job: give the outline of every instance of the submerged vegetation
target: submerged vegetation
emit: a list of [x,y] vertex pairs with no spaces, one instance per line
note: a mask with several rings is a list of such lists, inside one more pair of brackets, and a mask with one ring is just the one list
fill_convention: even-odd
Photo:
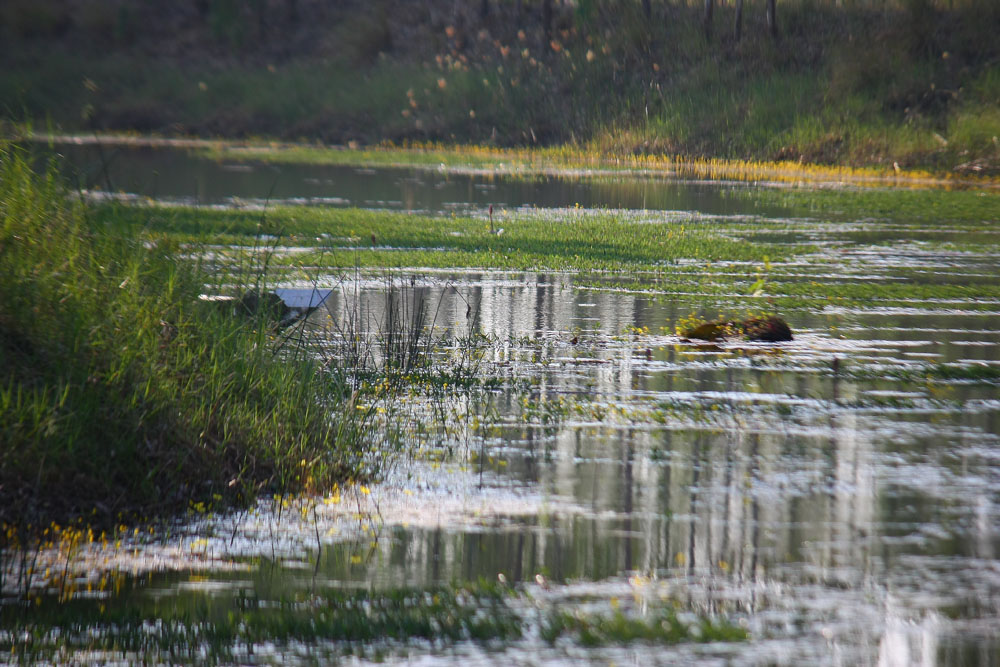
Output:
[[244,594],[216,600],[171,600],[165,605],[145,605],[141,608],[92,600],[47,605],[33,613],[31,620],[9,620],[0,626],[0,651],[23,660],[51,659],[83,652],[112,660],[216,663],[244,659],[257,653],[269,654],[277,643],[280,647],[299,642],[323,642],[330,653],[375,656],[419,639],[443,647],[466,639],[484,643],[515,640],[521,636],[523,619],[506,604],[510,594],[496,585],[480,585],[422,590],[396,590],[383,593],[326,591],[276,600],[262,599]]
[[546,641],[553,642],[566,635],[574,636],[582,645],[591,647],[617,643],[626,644],[633,642],[652,642],[669,644],[690,641],[710,642],[715,641],[745,641],[749,635],[744,629],[726,622],[714,622],[707,617],[688,622],[682,621],[674,610],[665,609],[658,612],[648,612],[645,617],[638,618],[630,617],[619,610],[610,615],[593,614],[589,615],[552,612],[540,632]]
[[[120,513],[168,513],[193,501],[250,500],[260,491],[322,490],[333,481],[370,475],[387,452],[376,443],[392,393],[418,386],[439,394],[443,387],[486,387],[504,375],[487,371],[483,352],[495,342],[477,332],[478,304],[467,302],[464,326],[445,321],[421,291],[403,286],[406,267],[572,272],[578,286],[648,294],[650,299],[683,298],[711,318],[718,307],[741,319],[841,307],[909,307],[914,303],[960,304],[968,312],[995,310],[1000,290],[990,272],[969,273],[956,283],[921,280],[907,268],[891,281],[869,279],[863,268],[840,275],[844,255],[827,247],[896,242],[902,233],[914,244],[938,244],[957,238],[977,252],[993,239],[980,223],[995,214],[996,194],[973,192],[763,190],[758,197],[769,204],[845,221],[834,229],[821,221],[664,215],[648,211],[566,209],[543,212],[496,210],[496,229],[482,216],[441,216],[355,209],[293,206],[243,210],[150,204],[86,203],[67,196],[52,170],[36,177],[21,150],[5,146],[3,154],[0,341],[3,454],[1,470],[5,522],[31,522],[50,515],[114,521]],[[197,297],[203,290],[266,289],[266,281],[289,280],[316,284],[318,278],[354,289],[353,306],[324,322],[318,338],[303,328],[279,332],[265,316],[234,318]],[[386,301],[378,312],[358,310],[359,271],[381,270]],[[928,370],[928,378],[993,380],[993,368]],[[886,224],[877,222],[897,209],[905,215]]]
[[[102,660],[155,661],[211,663],[251,660],[258,656],[271,660],[303,643],[312,646],[310,657],[355,655],[371,659],[403,653],[416,642],[425,642],[439,650],[467,640],[496,650],[528,635],[536,628],[545,641],[577,643],[586,647],[611,643],[641,642],[664,645],[696,641],[745,641],[748,632],[724,619],[693,615],[684,621],[662,601],[642,613],[616,611],[610,617],[599,613],[554,611],[552,602],[526,599],[528,592],[482,581],[474,584],[420,589],[353,592],[336,591],[306,592],[274,601],[240,592],[207,599],[187,597],[138,607],[99,600],[79,600],[62,604],[44,603],[27,619],[6,619],[0,626],[0,652],[20,660],[71,660],[83,655]],[[552,609],[541,619],[538,610],[524,602],[532,602],[543,610]]]
[[[16,136],[73,134],[92,143],[101,163],[73,193],[28,148],[0,147],[0,661],[67,663],[261,663],[358,661],[775,663],[1000,664],[996,543],[1000,293],[996,223],[1000,221],[1000,4],[994,0],[783,0],[776,4],[706,0],[191,0],[172,4],[118,0],[4,0],[0,15],[0,131]],[[107,132],[138,148],[167,144],[219,162],[211,177],[176,169],[198,192],[173,199],[159,170],[117,191],[108,166],[131,157],[105,148]],[[330,298],[306,319],[273,317],[289,308],[268,290],[307,286]],[[550,179],[580,179],[547,199],[516,189]],[[365,190],[368,177],[402,182]],[[199,187],[217,179],[224,199]],[[304,184],[279,193],[278,177]],[[224,191],[246,175],[247,189]]]

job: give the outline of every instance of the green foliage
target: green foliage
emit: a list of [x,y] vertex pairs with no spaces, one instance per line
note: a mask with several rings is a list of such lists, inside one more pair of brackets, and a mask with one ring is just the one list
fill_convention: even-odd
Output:
[[[728,238],[716,229],[693,220],[677,223],[648,223],[617,212],[597,213],[571,210],[552,216],[512,215],[496,222],[505,229],[501,235],[490,234],[485,220],[462,217],[439,217],[357,209],[279,207],[267,214],[299,243],[316,247],[315,254],[296,255],[294,262],[349,268],[357,265],[378,267],[409,265],[438,266],[485,266],[516,269],[558,269],[616,271],[641,269],[674,272],[677,260],[719,260],[763,262],[765,257],[786,257],[791,248]],[[164,207],[151,216],[148,209],[100,207],[94,211],[98,219],[112,215],[145,222],[151,230],[201,242],[246,244],[256,231],[256,218],[247,212]],[[358,249],[358,245],[373,234],[381,246],[392,250]]]
[[[0,151],[0,338],[0,521],[19,524],[51,516],[87,515],[106,522],[123,512],[153,514],[185,506],[191,499],[250,499],[261,487],[284,491],[318,487],[349,476],[362,476],[368,412],[338,410],[344,388],[329,385],[312,361],[276,356],[271,326],[263,319],[235,319],[198,300],[207,276],[197,264],[182,258],[176,240],[106,210],[98,221],[68,200],[51,168],[44,177],[34,176],[22,152],[5,146]],[[219,276],[224,283],[236,276]]]
[[[928,189],[759,189],[752,194],[754,201],[764,204],[785,206],[802,211],[804,215],[844,222],[872,219],[887,221],[904,221],[914,225],[912,239],[923,239],[928,236],[945,235],[951,232],[983,233],[982,221],[997,221],[1000,208],[1000,195],[992,191],[974,190],[945,192]],[[876,228],[862,233],[877,234],[890,232]],[[990,233],[986,232],[979,240],[987,241]],[[745,194],[733,191],[734,196]]]
[[[649,222],[621,213],[570,210],[542,215],[497,213],[497,225],[505,228],[502,235],[489,234],[487,222],[477,218],[443,217],[351,209],[278,207],[268,217],[300,245],[314,250],[272,260],[274,269],[294,273],[300,265],[352,270],[357,267],[415,266],[436,267],[484,267],[522,271],[561,270],[577,272],[576,282],[610,288],[647,290],[652,287],[669,294],[701,294],[714,300],[725,294],[739,301],[732,305],[755,312],[854,304],[904,305],[915,299],[954,299],[967,302],[966,308],[988,309],[1000,295],[1000,286],[987,275],[958,284],[931,284],[921,281],[876,282],[868,280],[804,281],[773,268],[773,263],[820,251],[806,224],[792,232],[782,220]],[[733,190],[732,197],[752,196],[758,203],[828,220],[850,222],[874,218],[908,222],[907,241],[951,247],[956,241],[977,252],[993,241],[991,233],[982,230],[980,221],[995,218],[997,196],[978,191],[761,189],[753,191]],[[181,208],[127,208],[100,206],[93,210],[97,220],[112,215],[185,242],[241,245],[250,244],[258,226],[255,213]],[[887,229],[846,227],[834,236],[850,244],[896,243],[900,235],[897,222]],[[832,260],[814,256],[808,261],[817,266]],[[378,239],[378,247],[364,247],[371,234]]]

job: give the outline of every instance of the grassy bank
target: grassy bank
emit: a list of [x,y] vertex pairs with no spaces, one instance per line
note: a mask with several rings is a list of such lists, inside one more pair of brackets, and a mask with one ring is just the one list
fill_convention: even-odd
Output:
[[[937,172],[911,167],[904,169],[897,164],[878,166],[854,166],[839,164],[808,164],[796,160],[762,161],[751,159],[726,159],[647,154],[596,147],[559,146],[536,148],[503,148],[479,145],[407,144],[400,146],[389,144],[363,148],[330,147],[311,144],[255,141],[187,141],[190,149],[209,158],[231,162],[306,164],[431,169],[454,173],[483,173],[496,176],[601,178],[625,175],[667,175],[688,179],[846,186],[924,188],[961,188],[996,187],[1000,182],[996,174],[988,170]],[[77,143],[105,143],[113,145],[156,146],[161,141],[153,137],[116,135],[72,136],[50,135],[25,128],[22,136],[36,140]]]
[[0,150],[0,392],[0,523],[21,527],[49,519],[109,522],[126,515],[154,515],[170,512],[194,502],[247,501],[262,489],[286,492],[325,486],[336,480],[363,474],[361,466],[370,444],[366,412],[341,409],[345,388],[319,373],[317,366],[303,356],[276,353],[271,324],[263,318],[233,318],[197,300],[206,282],[239,283],[241,276],[223,273],[209,277],[205,267],[182,257],[176,240],[143,226],[142,220],[106,214],[97,219],[83,207],[70,202],[51,169],[46,176],[34,175],[21,152],[4,146]]
[[63,131],[116,130],[209,136],[265,136],[340,144],[419,141],[502,146],[566,146],[603,155],[663,155],[913,168],[969,174],[996,173],[1000,159],[1000,54],[993,27],[1000,21],[997,4],[988,0],[949,2],[913,0],[841,7],[832,2],[788,2],[779,8],[779,36],[775,39],[763,28],[763,8],[749,4],[740,40],[733,33],[733,7],[717,6],[711,36],[706,38],[700,3],[652,3],[648,19],[640,3],[603,0],[555,4],[547,30],[541,3],[492,0],[484,16],[478,3],[376,1],[363,3],[248,3],[226,2],[136,6],[130,3],[41,1],[5,4],[0,98],[6,118],[46,118]]

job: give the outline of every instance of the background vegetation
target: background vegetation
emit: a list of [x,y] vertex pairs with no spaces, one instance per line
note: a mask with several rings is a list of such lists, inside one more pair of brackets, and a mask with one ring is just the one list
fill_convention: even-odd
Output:
[[109,130],[228,136],[261,135],[332,143],[430,141],[526,146],[569,144],[608,153],[643,153],[933,168],[975,173],[996,173],[1000,161],[1000,44],[996,38],[1000,4],[990,0],[790,0],[777,4],[776,36],[765,26],[765,0],[742,1],[742,34],[735,35],[736,3],[718,3],[707,30],[702,1],[613,0],[351,1],[332,3],[315,0],[192,0],[174,3],[79,0],[9,0],[0,9],[1,113],[10,119],[48,119],[55,127],[72,131]]

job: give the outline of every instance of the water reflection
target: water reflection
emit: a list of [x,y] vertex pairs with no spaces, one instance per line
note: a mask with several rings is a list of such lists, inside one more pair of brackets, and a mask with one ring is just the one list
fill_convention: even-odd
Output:
[[[455,330],[475,328],[499,341],[493,357],[538,378],[526,399],[534,406],[562,402],[575,407],[547,422],[521,411],[517,395],[494,397],[501,417],[487,450],[498,462],[491,471],[518,487],[528,485],[554,504],[537,515],[496,515],[458,525],[393,527],[359,563],[344,556],[360,548],[352,544],[326,547],[317,565],[329,580],[396,586],[497,577],[531,584],[538,573],[557,583],[596,582],[638,574],[671,584],[671,595],[689,596],[708,606],[729,605],[755,616],[762,632],[799,637],[803,631],[861,651],[865,662],[952,661],[974,646],[985,657],[997,656],[998,636],[968,628],[1000,621],[1000,571],[996,563],[1000,506],[1000,407],[994,389],[956,384],[943,390],[885,377],[842,374],[831,370],[830,358],[839,357],[843,367],[861,368],[904,359],[915,349],[937,349],[949,360],[996,355],[1000,321],[990,313],[926,321],[916,337],[904,318],[869,315],[834,320],[807,312],[790,314],[801,332],[795,342],[773,349],[718,349],[678,346],[677,339],[656,331],[693,305],[620,292],[577,288],[566,274],[503,275],[415,277],[415,294],[440,304],[441,326]],[[384,291],[375,289],[335,293],[328,304],[335,319],[361,302],[373,313],[384,307]],[[630,326],[649,326],[650,334],[629,334]]]
[[[548,578],[554,596],[628,597],[641,579],[651,592],[696,608],[745,613],[756,643],[739,651],[746,663],[999,664],[1000,645],[1000,401],[995,384],[934,384],[904,373],[940,363],[993,364],[1000,362],[1000,317],[997,306],[957,298],[835,308],[809,304],[785,314],[796,330],[796,341],[783,345],[694,346],[670,335],[676,320],[703,305],[704,299],[579,286],[570,274],[434,272],[401,277],[407,299],[425,299],[439,335],[452,338],[476,331],[491,340],[487,360],[501,376],[529,378],[531,384],[484,395],[491,422],[477,431],[460,420],[413,436],[429,448],[448,446],[460,461],[434,494],[426,492],[423,464],[404,465],[387,488],[373,491],[378,501],[401,488],[414,494],[395,515],[384,501],[381,531],[355,530],[348,541],[306,523],[295,536],[289,518],[272,514],[191,524],[185,537],[206,535],[217,558],[256,556],[250,572],[211,573],[210,583],[228,582],[270,598],[319,586],[398,587],[498,577],[533,586],[537,574]],[[736,212],[718,187],[641,181],[624,184],[519,183],[425,172],[220,165],[176,153],[138,151],[114,158],[105,177],[119,187],[149,194],[212,202],[273,186],[276,198],[440,211],[494,204],[684,209],[713,213]],[[775,268],[803,281],[880,279],[961,285],[979,282],[997,266],[991,254],[938,254],[861,245],[856,251]],[[385,321],[386,277],[364,275],[360,281],[330,277],[333,292],[314,320],[318,328],[350,320]],[[127,602],[170,599],[189,585],[206,594],[216,591],[177,574],[159,576]],[[847,225],[790,229],[790,243],[807,234],[820,242],[845,241]],[[906,243],[907,231],[888,228],[871,241]],[[410,407],[416,422],[437,408],[429,398]],[[731,648],[704,648],[717,661],[732,658]],[[472,466],[461,457],[482,451]],[[130,183],[134,173],[156,174]]]
[[[658,329],[695,304],[616,291],[579,288],[567,274],[436,274],[397,277],[408,299],[425,298],[443,336],[478,331],[491,337],[490,360],[513,375],[534,378],[530,387],[487,394],[492,424],[466,433],[457,419],[448,431],[414,434],[432,448],[449,442],[459,459],[430,476],[427,463],[404,464],[371,496],[380,513],[374,525],[358,526],[353,501],[300,518],[294,510],[192,523],[178,541],[204,542],[205,564],[252,557],[250,571],[214,572],[209,576],[158,575],[121,604],[182,604],[196,593],[221,603],[241,589],[269,600],[322,587],[422,586],[503,576],[540,594],[536,575],[552,583],[547,595],[567,602],[639,595],[671,599],[689,608],[743,615],[756,641],[739,649],[740,663],[769,664],[829,663],[831,654],[860,664],[958,663],[971,657],[989,662],[1000,657],[1000,570],[994,557],[1000,547],[1000,406],[994,388],[957,384],[937,388],[890,377],[833,372],[829,359],[839,357],[842,369],[877,367],[912,350],[913,334],[896,318],[835,318],[806,311],[787,314],[799,334],[791,344],[693,347]],[[313,321],[322,328],[360,311],[376,321],[386,316],[386,277],[339,282]],[[998,317],[988,314],[924,323],[920,334],[960,354],[971,329],[981,342],[1000,342]],[[700,658],[732,656],[732,647],[701,648]],[[676,660],[697,659],[681,647],[663,654]],[[430,414],[416,399],[414,417]],[[464,455],[485,454],[463,467]]]
[[[191,152],[176,149],[65,144],[56,146],[69,177],[83,189],[130,193],[162,200],[202,205],[259,202],[345,206],[439,213],[480,211],[492,204],[497,207],[570,208],[574,207],[686,211],[696,211],[713,215],[745,215],[747,203],[725,195],[731,189],[749,187],[738,184],[692,183],[661,178],[609,177],[597,181],[550,177],[529,179],[483,175],[451,174],[433,170],[252,163],[230,163],[204,159]],[[786,216],[789,210],[774,206],[754,207],[754,215]]]

